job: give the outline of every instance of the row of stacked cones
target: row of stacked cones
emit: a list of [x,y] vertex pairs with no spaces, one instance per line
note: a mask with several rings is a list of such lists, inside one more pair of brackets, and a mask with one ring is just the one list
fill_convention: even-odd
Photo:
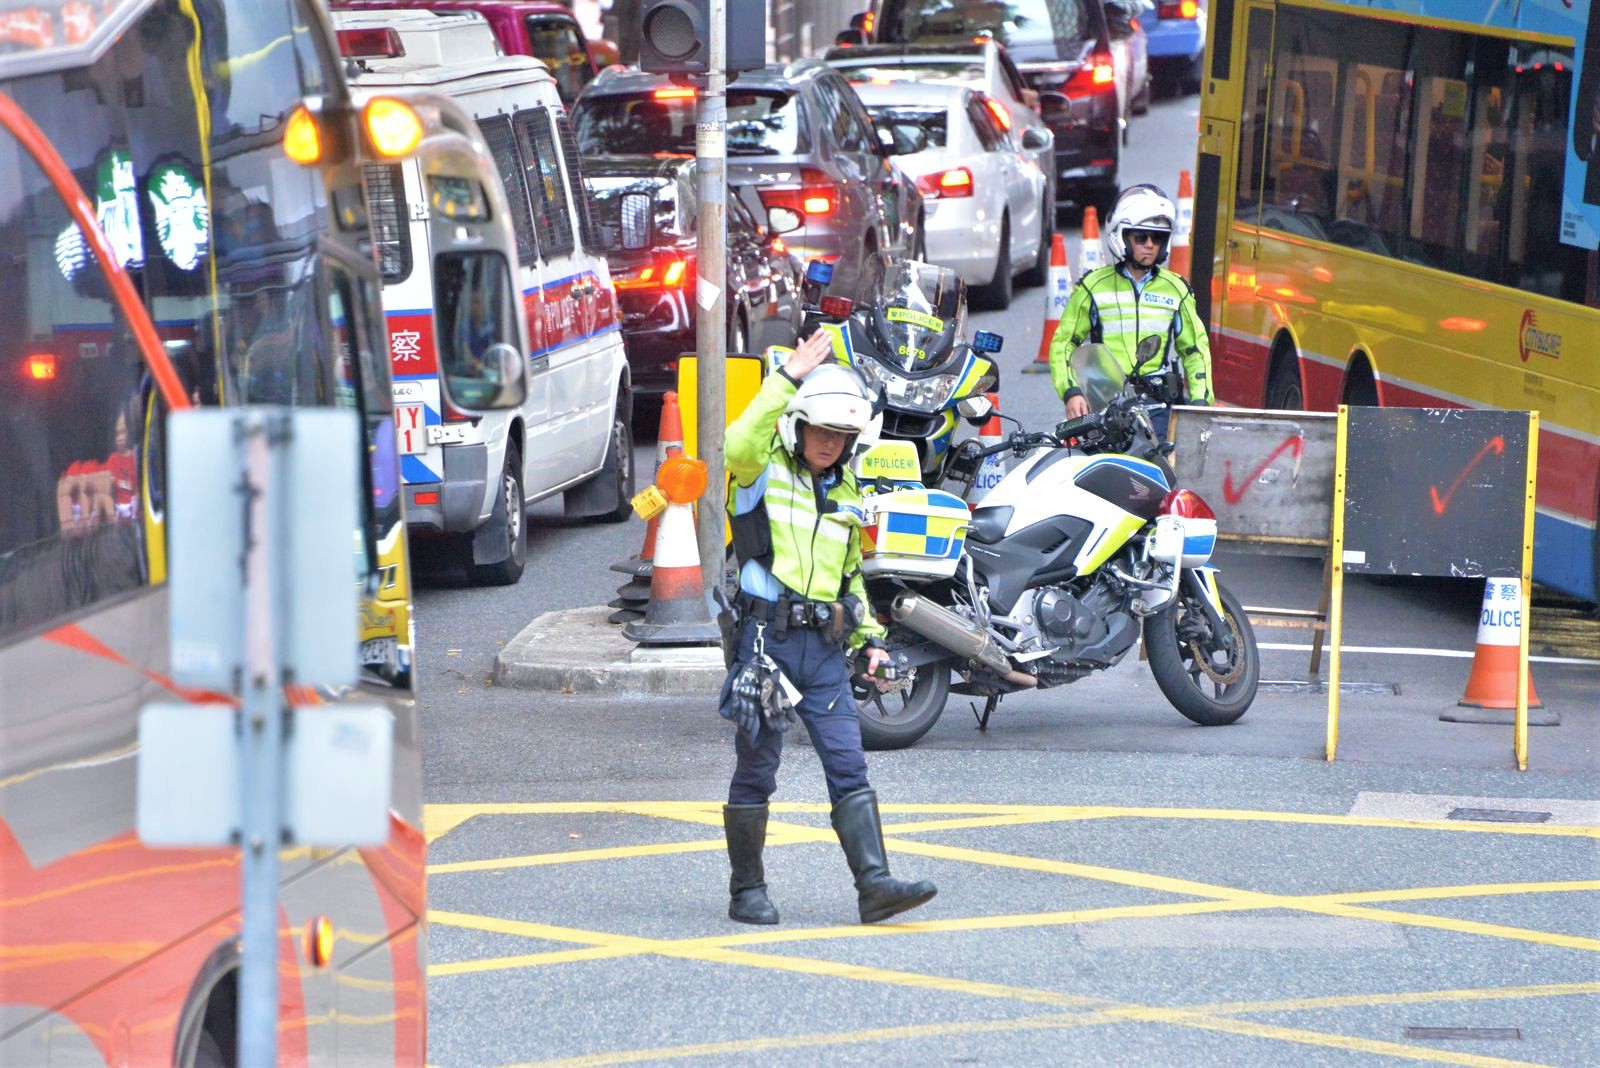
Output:
[[[655,550],[661,516],[657,515],[648,520],[641,550],[635,556],[611,565],[610,569],[629,576],[629,580],[617,589],[617,597],[607,604],[616,610],[607,618],[611,623],[622,624],[644,619],[650,599]],[[659,473],[667,458],[684,454],[684,442],[680,408],[677,392],[666,392],[659,422],[655,473]]]
[[681,415],[676,392],[664,395],[660,422],[654,487],[666,505],[648,519],[641,553],[610,568],[630,576],[609,606],[617,609],[608,620],[623,624],[623,636],[642,645],[719,645],[722,639],[704,595],[693,504],[706,491],[706,465],[685,455]]

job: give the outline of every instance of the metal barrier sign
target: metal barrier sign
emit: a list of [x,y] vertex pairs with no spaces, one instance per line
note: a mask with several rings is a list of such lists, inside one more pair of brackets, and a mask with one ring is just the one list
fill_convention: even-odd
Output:
[[1348,573],[1456,577],[1515,576],[1521,579],[1518,680],[1513,750],[1520,769],[1527,769],[1528,645],[1539,414],[1525,411],[1340,407],[1337,433],[1332,541],[1331,647],[1326,758],[1333,761],[1338,742],[1343,577]]
[[1325,565],[1316,609],[1247,605],[1246,611],[1255,626],[1311,628],[1314,632],[1308,670],[1313,679],[1319,674],[1326,630],[1331,578],[1330,554],[1337,415],[1333,413],[1186,407],[1173,408],[1169,433],[1176,447],[1171,459],[1182,485],[1200,494],[1217,516],[1219,540],[1229,547],[1264,553],[1322,557]]
[[1173,409],[1170,434],[1177,449],[1171,458],[1182,485],[1200,494],[1216,513],[1220,540],[1259,544],[1326,548],[1330,539],[1337,415],[1330,413],[1179,407]]

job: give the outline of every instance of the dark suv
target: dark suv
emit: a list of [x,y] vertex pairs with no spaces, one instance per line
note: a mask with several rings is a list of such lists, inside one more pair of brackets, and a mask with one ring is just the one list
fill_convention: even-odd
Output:
[[[1054,134],[1058,197],[1107,211],[1118,190],[1118,170],[1131,103],[1130,92],[1140,89],[1130,83],[1127,49],[1111,37],[1102,0],[1013,0],[1003,5],[984,0],[877,0],[871,21],[873,42],[930,44],[971,41],[976,37],[989,36],[1001,42],[1031,88],[1040,92],[1039,112]],[[863,35],[859,29],[840,34],[841,41]]]
[[[727,178],[730,185],[753,190],[792,253],[803,261],[817,257],[835,263],[835,276],[830,291],[862,301],[876,290],[875,266],[880,249],[909,257],[922,253],[922,198],[913,181],[894,165],[853,89],[836,71],[814,59],[743,73],[727,88]],[[695,90],[676,86],[663,75],[644,74],[632,68],[609,67],[589,84],[572,110],[579,149],[586,158],[666,152],[692,155],[695,151]]]
[[[635,396],[656,395],[675,387],[678,357],[697,348],[697,310],[694,298],[697,209],[695,158],[660,152],[649,156],[620,156],[586,160],[584,180],[601,246],[606,254],[623,319],[623,331]],[[763,226],[739,192],[732,189],[726,203],[726,260],[727,352],[760,353],[769,345],[795,346],[801,321],[803,265],[786,250],[786,241]]]

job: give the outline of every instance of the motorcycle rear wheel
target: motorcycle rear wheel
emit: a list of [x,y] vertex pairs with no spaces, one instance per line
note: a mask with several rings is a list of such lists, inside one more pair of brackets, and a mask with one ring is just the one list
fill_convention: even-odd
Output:
[[1253,630],[1239,600],[1219,582],[1223,619],[1234,631],[1237,652],[1229,656],[1223,644],[1212,637],[1198,638],[1194,624],[1205,622],[1198,594],[1186,584],[1170,606],[1145,621],[1145,642],[1150,668],[1161,691],[1181,714],[1198,724],[1209,726],[1228,725],[1240,719],[1252,704],[1260,679],[1260,656]]
[[904,691],[879,694],[858,686],[854,690],[864,749],[885,750],[909,747],[930,730],[942,713],[950,690],[950,671],[944,663],[922,665],[908,693]]

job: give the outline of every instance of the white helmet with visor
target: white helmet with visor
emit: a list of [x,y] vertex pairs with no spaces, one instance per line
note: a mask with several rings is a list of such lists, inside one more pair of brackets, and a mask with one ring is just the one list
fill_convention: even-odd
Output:
[[799,437],[800,425],[812,425],[851,435],[843,455],[848,460],[857,438],[868,426],[873,416],[873,405],[859,372],[836,363],[828,363],[813,369],[803,380],[778,421],[778,428],[784,447],[791,455],[800,456],[802,449]]
[[1120,264],[1128,261],[1130,249],[1125,230],[1151,231],[1161,235],[1156,264],[1166,263],[1176,215],[1175,205],[1160,188],[1150,184],[1139,184],[1124,190],[1115,203],[1103,232],[1103,240],[1110,263]]

